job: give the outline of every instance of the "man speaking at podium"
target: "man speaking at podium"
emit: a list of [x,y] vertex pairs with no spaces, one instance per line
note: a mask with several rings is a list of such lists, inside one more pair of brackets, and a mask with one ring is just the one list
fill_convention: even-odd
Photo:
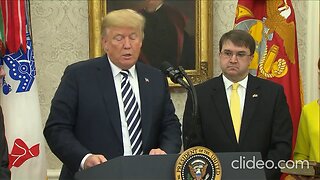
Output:
[[179,153],[181,146],[181,127],[171,100],[166,79],[161,71],[150,66],[137,62],[141,47],[144,34],[143,30],[145,21],[143,16],[132,10],[123,9],[111,12],[103,19],[102,30],[102,44],[106,55],[93,59],[76,63],[67,67],[53,99],[49,116],[44,130],[44,134],[49,146],[53,152],[63,163],[60,179],[72,179],[77,171],[89,168],[119,156],[148,154],[152,155],[172,153]]

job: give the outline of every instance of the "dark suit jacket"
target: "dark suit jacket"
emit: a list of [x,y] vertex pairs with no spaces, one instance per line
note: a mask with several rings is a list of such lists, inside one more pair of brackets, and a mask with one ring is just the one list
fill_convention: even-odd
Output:
[[[76,63],[67,67],[53,99],[49,116],[44,130],[44,134],[49,146],[54,154],[63,162],[63,166],[60,178],[72,178],[75,172],[79,169],[81,161],[87,153],[102,154],[109,160],[123,155],[123,147],[121,123],[115,86],[111,68],[106,56],[98,58]],[[137,62],[136,67],[138,76],[141,106],[142,139],[144,153],[148,154],[151,149],[156,148],[160,148],[169,153],[179,153],[181,145],[181,135],[180,124],[175,114],[175,110],[169,94],[167,80],[159,70],[144,64]]]
[[6,139],[5,135],[4,120],[1,105],[0,107],[0,159],[1,162],[0,167],[0,179],[10,179],[11,175],[10,171],[8,167],[9,163],[8,156],[8,148]]
[[[209,148],[215,152],[261,152],[263,160],[272,160],[276,163],[280,160],[289,160],[291,153],[292,131],[292,122],[283,88],[282,86],[267,80],[262,79],[249,75],[248,80],[240,133],[239,143],[237,143],[230,112],[222,76],[219,76],[195,87],[196,89],[199,107],[198,105],[199,116],[198,123],[195,125],[191,118],[192,107],[190,98],[188,97],[185,109],[183,121],[183,138],[186,149],[196,145],[201,145]],[[266,171],[267,179],[279,179],[280,171]]]

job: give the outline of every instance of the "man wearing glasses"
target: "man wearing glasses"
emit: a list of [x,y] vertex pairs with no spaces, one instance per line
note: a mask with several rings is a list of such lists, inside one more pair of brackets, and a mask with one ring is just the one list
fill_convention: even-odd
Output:
[[[255,50],[255,42],[251,35],[245,31],[239,30],[231,30],[222,36],[219,43],[219,47],[220,67],[222,71],[221,75],[196,86],[198,102],[198,118],[195,122],[192,118],[192,105],[190,93],[188,96],[184,113],[183,124],[183,137],[185,149],[198,145],[207,147],[216,152],[260,152],[264,161],[273,161],[275,165],[279,160],[289,160],[291,153],[292,123],[284,91],[282,86],[273,82],[256,77],[249,74],[249,66]],[[267,179],[280,179],[280,173],[279,169],[266,169],[266,173]]]

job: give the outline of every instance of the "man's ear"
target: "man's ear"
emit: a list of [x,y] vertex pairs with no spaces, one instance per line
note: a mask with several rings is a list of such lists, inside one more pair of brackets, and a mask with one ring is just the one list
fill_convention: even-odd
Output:
[[254,53],[255,54],[254,52],[251,56],[250,54],[250,61],[251,63],[254,57]]
[[107,38],[105,36],[101,38],[101,42],[104,47],[107,42]]
[[141,41],[140,44],[140,49],[142,46],[142,42],[144,41]]
[[107,52],[108,50],[108,39],[106,37],[102,37],[101,42],[101,44],[104,50],[104,52]]

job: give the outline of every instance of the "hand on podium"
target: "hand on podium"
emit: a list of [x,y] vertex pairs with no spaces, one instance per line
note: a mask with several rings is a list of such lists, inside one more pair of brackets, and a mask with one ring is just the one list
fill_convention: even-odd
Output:
[[86,169],[87,169],[100,164],[106,162],[107,160],[103,155],[97,154],[91,154],[91,156],[90,154],[86,160],[85,160],[83,168]]
[[151,152],[150,150],[149,155],[163,155],[168,154],[166,152],[159,148],[155,149],[151,149]]

